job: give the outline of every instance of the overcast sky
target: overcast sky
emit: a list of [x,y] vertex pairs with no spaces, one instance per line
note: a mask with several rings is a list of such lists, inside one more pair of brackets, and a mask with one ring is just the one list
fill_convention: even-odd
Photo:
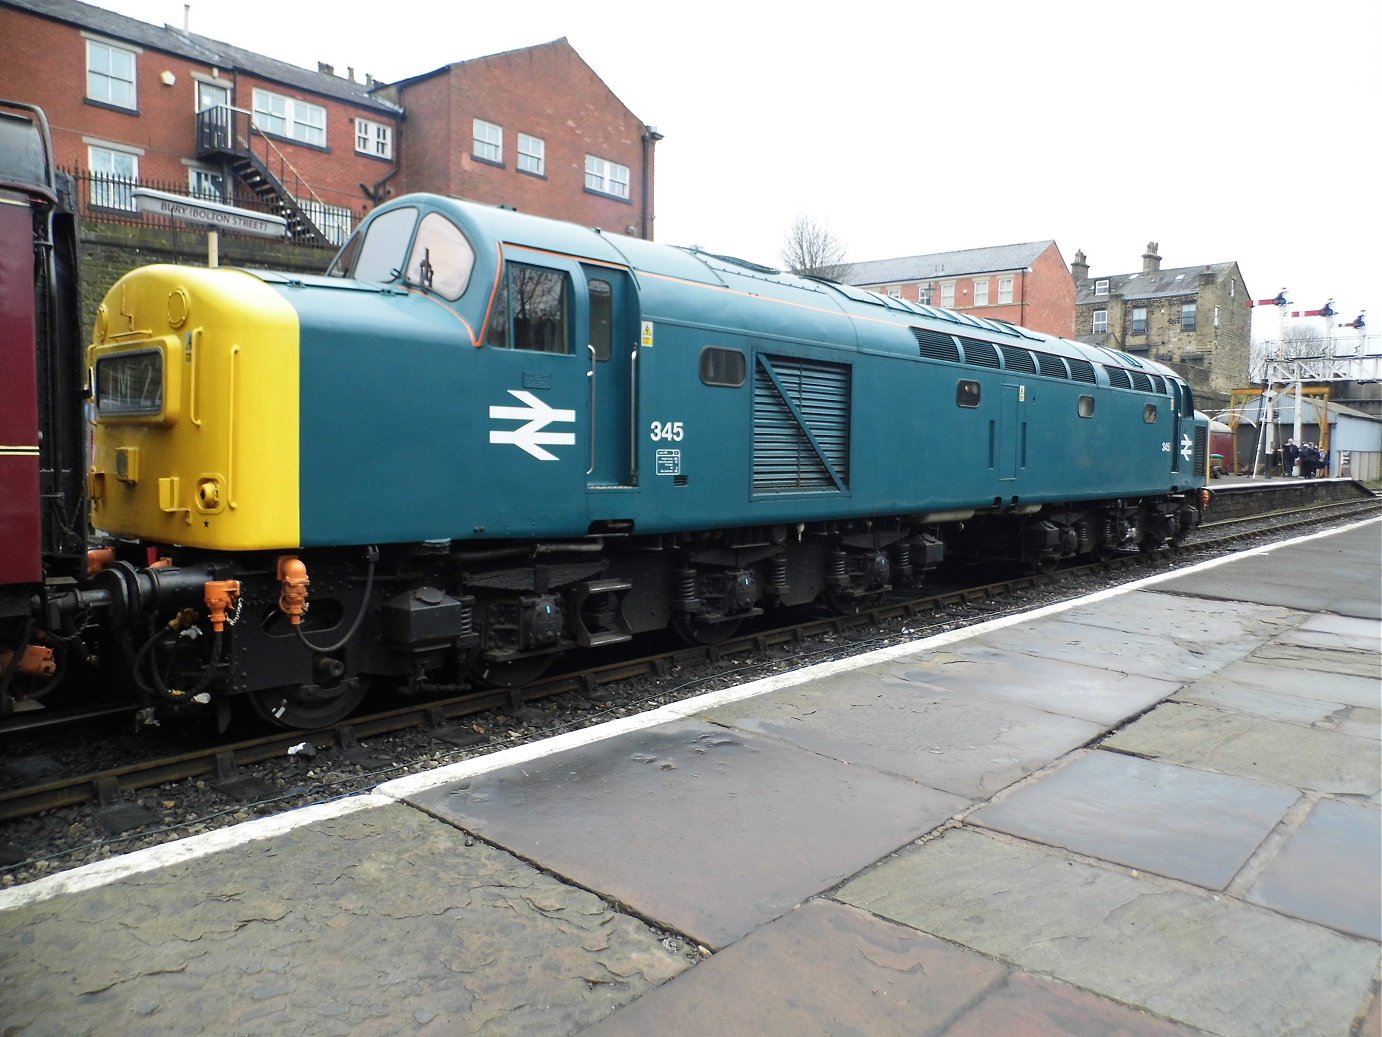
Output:
[[[1345,322],[1365,307],[1375,327],[1382,327],[1378,139],[1382,108],[1382,3],[1377,0],[1156,0],[1152,3],[986,0],[982,3],[819,4],[705,0],[692,4],[573,0],[381,4],[356,0],[293,0],[257,9],[238,0],[192,0],[192,31],[310,68],[322,61],[391,82],[461,60],[565,38],[634,114],[666,136],[657,149],[656,238],[778,265],[787,229],[799,213],[827,226],[857,261],[1054,238],[1067,264],[1083,249],[1094,276],[1138,270],[1148,241],[1157,241],[1165,268],[1237,261],[1253,299],[1269,299],[1284,287],[1299,309],[1315,309],[1332,296]],[[182,0],[100,0],[100,6],[158,24],[184,22]]]

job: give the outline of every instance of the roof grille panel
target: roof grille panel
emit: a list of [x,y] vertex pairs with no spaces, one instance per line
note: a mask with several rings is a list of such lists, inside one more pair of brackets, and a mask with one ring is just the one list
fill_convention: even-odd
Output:
[[1130,372],[1133,388],[1150,394],[1153,390],[1153,386],[1149,376],[1141,372],[1135,371]]
[[1005,368],[1009,370],[1028,373],[1036,373],[1036,366],[1032,354],[1024,349],[1004,345],[1000,345],[999,348],[1002,354]]
[[1090,384],[1096,384],[1096,379],[1092,363],[1086,360],[1078,358],[1067,358],[1071,373],[1071,377],[1074,381]]
[[914,327],[910,329],[917,339],[920,356],[931,359],[956,363],[960,362],[960,352],[952,335]]
[[964,359],[967,364],[997,369],[1000,365],[998,350],[994,344],[987,342],[961,337],[960,341],[964,348]]
[[1127,372],[1119,368],[1107,367],[1106,371],[1108,378],[1109,384],[1114,387],[1130,389],[1132,386]]
[[1039,365],[1040,373],[1044,376],[1065,379],[1070,377],[1062,358],[1046,353],[1037,353],[1035,355]]

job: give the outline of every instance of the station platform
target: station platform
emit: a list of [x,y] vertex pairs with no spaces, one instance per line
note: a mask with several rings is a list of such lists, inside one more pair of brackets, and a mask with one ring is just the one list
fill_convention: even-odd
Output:
[[803,670],[377,787],[372,793],[156,848],[0,892],[0,1033],[30,1037],[77,1034],[614,1035],[1126,1035],[1380,1037],[1378,986],[1382,914],[1382,523],[1376,520],[1223,559],[1013,618]]

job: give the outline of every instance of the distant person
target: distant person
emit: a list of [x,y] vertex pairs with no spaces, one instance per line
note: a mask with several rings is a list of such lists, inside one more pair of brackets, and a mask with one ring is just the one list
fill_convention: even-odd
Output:
[[1284,466],[1284,475],[1291,478],[1297,474],[1297,466],[1299,461],[1300,453],[1299,449],[1293,439],[1288,439],[1283,449],[1285,465]]
[[1272,474],[1280,476],[1285,474],[1283,447],[1279,445],[1273,449],[1271,462],[1272,466]]

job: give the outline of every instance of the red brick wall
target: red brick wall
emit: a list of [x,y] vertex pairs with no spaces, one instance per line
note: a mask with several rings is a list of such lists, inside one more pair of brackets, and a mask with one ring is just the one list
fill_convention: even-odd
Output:
[[[193,71],[210,77],[213,68],[146,47],[136,57],[137,110],[125,111],[86,100],[86,41],[79,28],[9,8],[0,8],[0,39],[5,39],[5,59],[0,62],[0,96],[43,107],[52,127],[58,165],[88,169],[87,137],[141,149],[138,164],[140,179],[188,185],[186,160],[196,159],[195,89]],[[387,114],[222,69],[221,78],[232,87],[232,105],[250,110],[254,85],[327,108],[327,150],[274,139],[291,164],[326,203],[360,210],[365,200],[358,183],[374,184],[392,171],[393,163],[355,153],[354,119],[357,114],[378,122],[394,122]],[[174,84],[165,86],[159,78],[164,71],[173,73]],[[137,47],[112,38],[111,43],[133,49]]]
[[[432,77],[401,87],[401,102],[409,112],[405,129],[403,189],[436,191],[623,233],[641,233],[645,210],[644,127],[563,39],[554,43],[460,63]],[[592,154],[630,168],[630,196],[627,201],[585,190],[585,155]],[[472,157],[472,130],[475,117],[503,127],[502,165],[497,166]],[[546,174],[541,178],[517,170],[518,133],[543,138],[546,148]],[[648,163],[646,210],[652,212],[652,163]]]

